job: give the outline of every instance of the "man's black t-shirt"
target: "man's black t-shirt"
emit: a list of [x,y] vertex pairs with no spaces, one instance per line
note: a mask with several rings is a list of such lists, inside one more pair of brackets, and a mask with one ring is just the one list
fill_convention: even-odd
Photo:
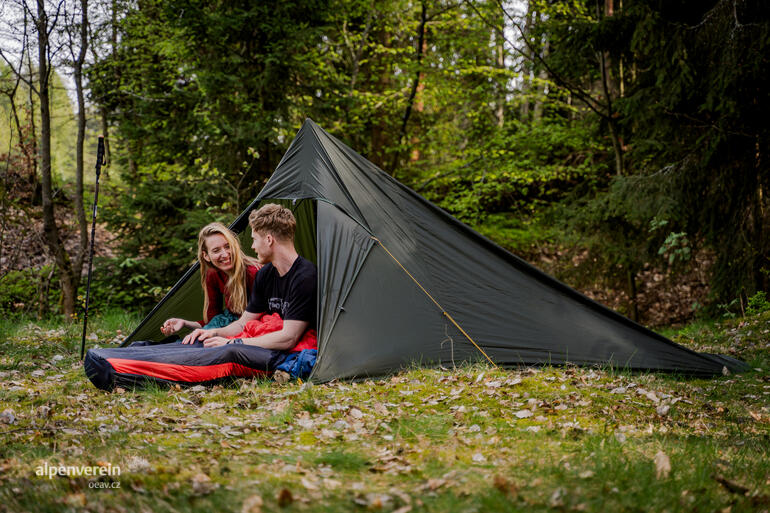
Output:
[[289,271],[282,278],[271,263],[266,264],[256,275],[246,310],[251,313],[278,313],[283,320],[297,320],[309,322],[308,329],[316,329],[316,307],[317,271],[314,264],[301,256],[297,257]]

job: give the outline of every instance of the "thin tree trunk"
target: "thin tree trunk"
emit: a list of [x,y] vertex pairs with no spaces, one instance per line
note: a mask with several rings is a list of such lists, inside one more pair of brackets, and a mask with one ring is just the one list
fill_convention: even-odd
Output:
[[[33,165],[30,185],[34,186],[32,205],[42,204],[42,183],[38,183],[38,160],[37,156],[39,152],[38,143],[37,128],[35,118],[35,110],[34,91],[32,87],[28,87],[29,114],[28,112],[31,132],[31,136],[30,140],[31,144],[31,153],[37,157],[32,160]],[[31,56],[31,49],[26,48],[28,65],[29,83],[32,83],[34,79],[34,71]]]
[[[540,68],[537,75],[538,81],[535,88],[537,90],[537,94],[534,105],[532,117],[534,121],[538,122],[542,119],[545,96],[547,94],[546,87],[546,81],[548,77],[548,74],[545,68],[541,67]],[[543,45],[542,58],[544,61],[548,56],[550,46],[547,40],[544,46]]]
[[[615,113],[613,107],[612,97],[614,93],[608,68],[609,68],[607,52],[601,51],[599,54],[602,87],[605,98],[605,103],[607,110],[607,118],[613,149],[615,160],[616,174],[619,176],[624,174],[624,160],[622,144],[620,136],[618,124],[615,120]],[[614,15],[614,5],[612,0],[605,0],[603,15],[610,16]],[[597,5],[597,17],[601,17],[602,12]]]
[[[532,77],[530,76],[532,72],[535,59],[530,49],[534,45],[526,44],[522,52],[525,56],[525,60],[522,64],[522,79],[521,92],[522,100],[520,108],[520,119],[525,122],[529,119],[530,113],[530,106],[529,95],[531,88]],[[534,21],[535,11],[531,2],[528,2],[527,12],[525,19],[524,27],[521,34],[523,38],[529,38]]]
[[[370,158],[374,164],[382,169],[386,164],[386,158],[385,149],[387,141],[388,117],[384,109],[380,109],[372,123],[371,128],[371,145]],[[377,93],[381,94],[389,89],[391,81],[392,72],[389,66],[383,66],[377,78]],[[390,40],[390,34],[386,29],[382,28],[378,32],[377,36],[381,45],[387,47]]]
[[37,0],[38,16],[37,20],[38,32],[38,93],[40,102],[41,122],[40,160],[42,182],[42,200],[44,231],[47,244],[52,255],[59,269],[59,276],[62,292],[62,311],[67,317],[71,318],[75,312],[76,291],[74,285],[73,269],[68,255],[63,247],[55,217],[55,210],[53,202],[52,172],[51,165],[51,124],[49,80],[50,76],[49,61],[48,20],[44,0]]
[[75,211],[78,222],[80,238],[79,249],[77,253],[73,270],[73,285],[76,291],[79,284],[88,247],[88,229],[84,206],[84,144],[86,124],[85,105],[83,87],[83,67],[88,46],[88,33],[87,0],[81,0],[80,48],[78,56],[74,60],[74,76],[78,108],[77,123],[78,128],[76,146],[76,174]]
[[639,313],[637,291],[636,281],[635,277],[635,273],[628,269],[627,274],[628,282],[629,304],[629,310],[630,316],[633,321],[638,322],[639,320]]
[[[423,92],[425,88],[424,72],[420,71],[418,80],[419,84],[416,92],[414,104],[414,110],[419,113],[422,113],[424,109]],[[417,135],[413,135],[410,141],[413,148],[410,157],[410,162],[415,162],[419,160],[421,155],[418,146],[419,142],[419,138]],[[427,43],[426,39],[423,39],[422,44],[422,54],[424,55],[427,49]]]
[[[498,128],[503,128],[505,119],[504,112],[507,94],[506,81],[505,77],[502,79],[498,78],[498,89],[497,102],[495,110],[495,116]],[[503,16],[501,21],[502,25],[499,30],[493,32],[495,40],[495,61],[497,69],[501,71],[505,69],[505,62],[504,39],[503,34],[505,23],[505,17]]]
[[[418,40],[416,48],[417,53],[416,57],[417,69],[408,99],[407,104],[402,121],[401,127],[397,141],[399,147],[403,142],[406,136],[407,126],[412,110],[415,98],[417,94],[420,83],[420,78],[422,74],[421,66],[424,48],[424,43],[427,19],[427,13],[425,1],[421,1],[421,20],[418,29]],[[400,148],[398,148],[394,153],[393,162],[390,171],[392,175],[395,171],[400,157]]]

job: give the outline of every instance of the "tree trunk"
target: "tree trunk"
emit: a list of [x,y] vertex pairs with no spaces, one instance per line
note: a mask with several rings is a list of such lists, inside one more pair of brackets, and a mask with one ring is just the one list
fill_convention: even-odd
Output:
[[[384,168],[386,164],[386,155],[385,150],[388,137],[388,116],[385,109],[380,109],[371,126],[371,143],[370,160],[380,168]],[[389,66],[383,66],[377,79],[377,92],[381,94],[389,89],[391,81],[392,71]],[[386,47],[389,45],[390,37],[389,31],[383,28],[378,31],[379,43]]]
[[[526,44],[522,51],[526,56],[521,68],[522,79],[521,90],[522,101],[520,107],[520,117],[523,122],[528,121],[530,114],[530,104],[529,95],[531,91],[531,86],[533,78],[531,75],[534,68],[535,57],[529,49],[532,45]],[[522,34],[522,38],[530,38],[531,31],[534,24],[534,17],[536,13],[531,2],[528,2],[527,11],[524,27]]]
[[[532,114],[533,120],[538,122],[542,119],[545,97],[547,93],[546,88],[546,81],[548,77],[547,70],[541,65],[537,75],[538,80],[535,89],[537,90],[537,94]],[[547,40],[542,51],[542,59],[545,60],[548,56],[550,48],[549,42]]]
[[[603,51],[599,53],[602,88],[604,93],[608,124],[613,147],[615,161],[616,173],[619,176],[625,173],[623,149],[618,125],[615,119],[615,114],[612,101],[617,89],[612,82],[609,70],[610,65],[608,53]],[[597,12],[598,17],[614,15],[614,4],[613,0],[605,0],[604,10],[603,13]]]
[[420,86],[420,78],[422,74],[421,66],[424,48],[424,44],[427,18],[427,12],[424,0],[421,4],[421,16],[420,23],[418,27],[418,39],[416,47],[416,59],[417,69],[410,94],[407,100],[407,104],[402,121],[401,127],[397,141],[398,147],[394,153],[393,162],[389,171],[393,175],[396,170],[400,156],[400,147],[406,138],[407,126],[413,107],[414,102]]
[[[498,128],[503,128],[505,119],[504,112],[507,97],[506,78],[503,77],[502,79],[498,78],[498,87],[497,102],[495,110],[495,116]],[[505,64],[504,37],[503,33],[505,25],[505,17],[503,16],[501,21],[502,25],[497,31],[493,32],[495,39],[495,61],[497,69],[501,71],[505,69]]]
[[83,87],[83,70],[88,44],[88,33],[87,0],[81,0],[80,50],[78,55],[74,62],[74,77],[76,88],[77,103],[78,107],[77,124],[78,129],[76,147],[76,175],[75,210],[79,228],[80,239],[79,248],[73,270],[73,285],[76,291],[79,284],[88,247],[88,229],[84,206],[84,144],[86,124],[85,105]]
[[[39,152],[38,144],[37,127],[35,121],[35,110],[34,91],[32,87],[28,87],[29,114],[29,119],[31,134],[30,140],[31,148],[30,150],[33,155],[37,156]],[[34,188],[32,203],[34,205],[42,204],[42,183],[38,183],[38,161],[37,157],[32,160],[33,165],[30,179],[30,183]],[[31,48],[26,48],[28,64],[29,82],[32,83],[34,79],[34,72],[31,57]],[[18,72],[21,73],[21,66]]]
[[45,239],[49,250],[59,270],[59,276],[62,292],[62,311],[69,319],[75,314],[76,292],[73,270],[69,257],[62,243],[56,222],[53,198],[51,159],[51,122],[49,84],[50,72],[48,59],[49,47],[48,32],[49,28],[47,15],[44,0],[37,0],[38,56],[38,93],[40,102],[41,122],[40,161],[42,184],[42,196],[43,218]]
[[629,303],[629,316],[634,322],[639,322],[639,313],[637,293],[637,288],[636,284],[635,273],[629,269],[627,272],[628,285]]

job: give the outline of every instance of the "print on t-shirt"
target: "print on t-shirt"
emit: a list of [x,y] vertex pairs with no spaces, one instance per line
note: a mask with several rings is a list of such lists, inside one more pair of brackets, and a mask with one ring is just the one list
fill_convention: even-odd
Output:
[[281,277],[271,263],[266,264],[258,273],[254,281],[246,311],[253,313],[278,313],[283,320],[298,320],[308,322],[308,329],[316,329],[317,270],[313,263],[299,256],[285,275]]
[[269,311],[274,312],[279,312],[282,318],[285,318],[286,312],[290,306],[290,301],[285,301],[281,298],[275,297],[269,299]]

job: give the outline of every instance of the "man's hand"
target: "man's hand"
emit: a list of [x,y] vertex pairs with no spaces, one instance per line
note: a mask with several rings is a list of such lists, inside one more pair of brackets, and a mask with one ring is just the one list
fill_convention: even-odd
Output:
[[211,347],[216,347],[225,345],[231,340],[224,337],[216,336],[208,338],[204,341],[204,347],[208,348]]
[[183,339],[182,344],[191,344],[198,340],[204,341],[208,339],[217,335],[215,329],[207,330],[200,328],[194,330]]
[[169,335],[176,333],[185,327],[185,320],[178,318],[170,318],[164,322],[160,329],[163,334],[168,336]]

